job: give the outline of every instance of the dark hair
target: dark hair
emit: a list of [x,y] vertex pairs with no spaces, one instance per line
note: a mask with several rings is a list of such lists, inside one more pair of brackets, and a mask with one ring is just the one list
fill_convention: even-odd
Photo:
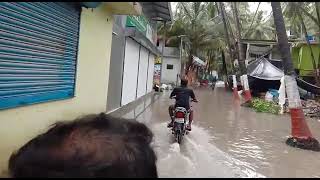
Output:
[[186,87],[188,84],[188,80],[186,79],[181,79],[181,86]]
[[156,160],[156,156],[150,145],[153,138],[153,133],[145,125],[134,120],[128,120],[112,117],[102,113],[98,115],[89,115],[70,122],[61,122],[57,123],[45,133],[38,136],[33,139],[20,148],[17,152],[12,154],[9,160],[9,170],[12,177],[157,177]]

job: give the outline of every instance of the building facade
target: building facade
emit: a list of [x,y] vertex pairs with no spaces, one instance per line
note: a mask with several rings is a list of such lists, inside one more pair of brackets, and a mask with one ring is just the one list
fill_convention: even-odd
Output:
[[109,76],[113,21],[113,15],[118,13],[136,15],[142,14],[139,3],[128,2],[112,3],[107,2],[101,3],[95,8],[86,8],[83,3],[53,2],[0,2],[0,32],[1,36],[0,45],[0,117],[1,121],[0,132],[1,141],[0,152],[0,176],[7,176],[7,166],[9,155],[39,133],[43,133],[51,125],[60,120],[70,120],[83,115],[94,113],[104,112],[107,105],[108,84]]
[[[156,57],[160,55],[160,51],[156,47],[157,29],[156,24],[160,17],[164,21],[171,21],[171,12],[170,3],[166,2],[141,2],[143,14],[140,16],[133,16],[127,15],[115,16],[113,31],[113,39],[111,55],[111,60],[108,95],[107,112],[114,112],[125,106],[128,106],[138,100],[149,95],[152,91],[154,79],[154,73]],[[162,15],[156,14],[162,12]],[[142,107],[139,111],[143,111]]]
[[[180,76],[181,70],[181,62],[179,48],[171,47],[164,47],[162,62],[161,73],[161,83],[167,84],[171,84],[178,85],[179,83]],[[161,48],[160,46],[159,50]]]

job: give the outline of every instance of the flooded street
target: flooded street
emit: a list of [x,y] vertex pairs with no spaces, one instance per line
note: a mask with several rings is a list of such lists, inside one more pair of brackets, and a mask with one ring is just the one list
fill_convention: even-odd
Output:
[[[232,100],[232,93],[224,91],[224,88],[216,88],[215,91],[205,89],[201,89],[194,91],[199,100],[199,104],[192,104],[195,112],[192,132],[187,135],[180,146],[173,141],[173,136],[166,127],[169,118],[167,108],[175,101],[168,98],[170,91],[165,91],[156,102],[148,107],[137,119],[142,122],[146,123],[154,132],[155,138],[153,145],[156,151],[158,158],[158,171],[160,177],[320,177],[320,173],[318,169],[320,166],[320,153],[316,152],[298,149],[290,147],[285,144],[285,140],[291,131],[290,127],[290,117],[286,115],[280,116],[262,113],[257,113],[250,109],[236,105]],[[319,140],[320,136],[320,122],[313,120],[308,120],[309,126],[314,136]]]

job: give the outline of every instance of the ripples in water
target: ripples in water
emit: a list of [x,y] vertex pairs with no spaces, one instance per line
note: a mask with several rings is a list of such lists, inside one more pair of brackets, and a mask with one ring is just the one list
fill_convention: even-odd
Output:
[[264,177],[264,176],[254,171],[254,167],[250,166],[250,164],[235,159],[220,150],[211,142],[213,138],[206,130],[200,127],[194,126],[192,132],[185,137],[181,145],[178,144],[173,141],[173,137],[169,130],[166,127],[166,123],[161,123],[150,126],[155,135],[155,140],[153,144],[158,157],[157,168],[158,166],[158,172],[160,177]]

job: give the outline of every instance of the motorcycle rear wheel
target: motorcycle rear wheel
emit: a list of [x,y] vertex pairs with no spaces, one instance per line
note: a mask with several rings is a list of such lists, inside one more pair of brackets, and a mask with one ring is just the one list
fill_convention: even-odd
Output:
[[179,145],[180,143],[181,145],[182,139],[183,138],[181,133],[177,134],[176,135],[176,139]]

